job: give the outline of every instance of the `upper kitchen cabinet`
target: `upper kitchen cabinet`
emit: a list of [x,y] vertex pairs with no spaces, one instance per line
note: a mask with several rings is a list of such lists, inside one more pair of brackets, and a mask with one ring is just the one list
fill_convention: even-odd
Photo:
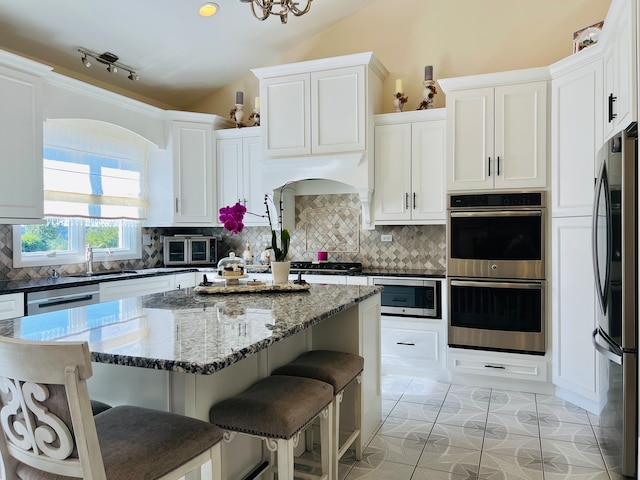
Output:
[[51,68],[0,50],[0,128],[0,163],[3,173],[0,177],[0,223],[9,224],[24,224],[42,220],[44,204],[43,193],[43,120],[42,105],[43,77],[50,72]]
[[445,224],[445,199],[444,182],[445,160],[445,109],[426,110],[379,115],[375,117],[375,179],[374,202],[374,221],[375,225],[392,224]]
[[552,186],[551,209],[553,217],[591,216],[593,208],[594,190],[594,181],[597,175],[596,168],[597,153],[603,142],[604,105],[603,88],[603,60],[601,54],[600,45],[595,45],[550,66],[552,77],[551,153],[551,182]]
[[636,40],[637,9],[635,0],[614,0],[606,18],[599,42],[605,44],[604,59],[604,92],[606,107],[604,130],[605,141],[637,119],[636,53],[637,49]]
[[[216,132],[217,196],[219,206],[233,205],[238,202],[245,206],[249,212],[260,215],[265,212],[264,199],[265,192],[262,186],[262,153],[260,132],[258,126],[249,128],[220,130]],[[244,222],[246,226],[268,225],[268,219],[254,215],[245,215]]]
[[388,73],[372,53],[364,53],[251,70],[260,80],[262,144],[266,156],[276,158],[363,152],[368,148],[367,142],[372,133],[371,117],[380,110],[382,81]]
[[447,179],[446,183],[448,191],[537,188],[545,188],[547,184],[547,148],[548,97],[547,93],[549,76],[547,67],[532,69],[439,80],[441,86],[447,95]]
[[216,174],[213,151],[214,147],[213,132],[216,127],[227,126],[232,123],[214,115],[171,111],[167,122],[169,134],[166,150],[153,152],[148,173],[150,205],[146,222],[150,226],[210,226],[217,222],[217,201],[215,196]]

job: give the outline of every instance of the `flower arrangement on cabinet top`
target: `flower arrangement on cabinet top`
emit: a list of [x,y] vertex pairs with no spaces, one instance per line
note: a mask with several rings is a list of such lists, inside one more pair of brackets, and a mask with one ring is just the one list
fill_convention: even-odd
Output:
[[238,202],[232,206],[227,206],[219,208],[219,220],[223,225],[224,229],[230,232],[234,235],[243,231],[244,227],[244,215],[249,214],[268,219],[269,224],[272,234],[272,240],[269,249],[273,250],[274,260],[278,262],[286,261],[290,242],[290,233],[287,228],[283,228],[282,218],[283,214],[283,202],[281,197],[279,201],[278,216],[278,221],[280,232],[280,245],[278,245],[278,237],[277,232],[273,227],[271,214],[269,206],[269,202],[276,207],[272,200],[265,194],[264,202],[266,210],[266,215],[260,215],[247,211],[246,207]]

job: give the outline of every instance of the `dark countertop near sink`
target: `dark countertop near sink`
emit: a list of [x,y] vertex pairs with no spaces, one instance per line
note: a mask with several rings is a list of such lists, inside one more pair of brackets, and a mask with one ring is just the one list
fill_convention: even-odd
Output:
[[77,276],[61,276],[57,278],[47,277],[28,279],[6,280],[0,280],[0,294],[5,294],[21,292],[29,292],[47,290],[83,285],[97,284],[103,282],[124,280],[134,278],[141,278],[162,275],[170,275],[183,272],[193,272],[199,270],[196,268],[152,268],[154,269],[127,270],[126,273],[120,272],[110,274],[98,275],[89,277]]
[[[129,270],[108,274],[108,272],[99,272],[104,274],[89,277],[68,275],[56,278],[46,277],[30,279],[8,280],[0,280],[0,295],[21,292],[30,292],[77,286],[95,284],[103,282],[116,281],[134,278],[141,278],[162,275],[170,275],[178,273],[199,271],[207,273],[217,271],[211,268],[171,267],[173,268],[156,268],[135,270]],[[446,274],[445,270],[364,268],[361,272],[331,272],[319,270],[305,270],[302,274],[365,276],[410,277],[437,278],[445,278]],[[269,272],[268,269],[256,270],[247,273]]]

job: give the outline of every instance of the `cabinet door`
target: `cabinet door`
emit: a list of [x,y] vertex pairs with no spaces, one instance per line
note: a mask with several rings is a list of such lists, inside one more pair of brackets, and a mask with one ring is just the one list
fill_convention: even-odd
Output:
[[[259,215],[264,215],[266,211],[264,203],[264,196],[266,192],[263,188],[262,183],[262,153],[261,140],[258,135],[253,137],[247,137],[243,139],[243,175],[244,195],[245,205],[249,212]],[[268,225],[268,219],[263,217],[252,215],[245,215],[244,219],[246,225],[258,226],[259,225]]]
[[612,34],[605,52],[605,100],[607,108],[604,127],[605,141],[637,118],[636,95],[636,61],[635,57],[636,47],[636,33],[634,28],[636,15],[635,8],[635,2],[628,0],[623,0],[612,3],[611,18],[607,18],[607,28]]
[[366,125],[365,66],[356,66],[311,73],[311,115],[312,141],[311,150],[313,154],[324,154],[340,152],[361,151],[366,149]]
[[413,191],[411,201],[412,220],[435,220],[445,222],[446,212],[444,184],[446,128],[444,120],[437,121],[412,124],[412,187]]
[[42,90],[42,83],[39,78],[0,67],[0,141],[0,165],[3,173],[0,177],[0,219],[6,219],[1,223],[21,223],[30,219],[43,219],[43,121],[41,100]]
[[602,143],[603,109],[602,84],[603,68],[602,59],[598,58],[594,61],[560,76],[552,80],[552,123],[551,138],[552,178],[551,183],[553,191],[552,200],[552,216],[590,216],[593,208],[594,188],[594,179],[596,175],[596,155]]
[[553,253],[552,272],[553,383],[591,402],[599,403],[602,392],[600,370],[603,357],[597,353],[592,343],[592,332],[596,325],[596,315],[595,289],[593,277],[591,243],[591,217],[575,217],[573,218],[554,218],[552,222],[552,249]]
[[218,202],[219,206],[228,206],[233,205],[237,202],[244,204],[243,183],[243,138],[233,138],[231,139],[219,139],[217,142],[217,184]]
[[261,81],[261,105],[263,149],[268,156],[281,157],[311,154],[310,95],[310,74],[300,74],[281,77],[268,78]]
[[174,166],[174,193],[175,223],[202,223],[211,224],[214,219],[215,205],[213,196],[212,128],[209,124],[175,121],[172,124],[172,131]]
[[533,82],[522,84],[504,86],[495,88],[495,123],[494,166],[492,167],[495,172],[494,183],[495,188],[537,188],[546,186],[547,138],[547,82]]
[[494,88],[483,88],[461,91],[451,92],[447,97],[447,190],[484,190],[493,188],[495,172],[492,162],[494,153]]
[[409,220],[411,216],[410,202],[411,196],[411,123],[404,124],[376,126],[375,131],[375,189],[374,194],[375,216],[375,222],[382,224],[389,221],[396,221]]

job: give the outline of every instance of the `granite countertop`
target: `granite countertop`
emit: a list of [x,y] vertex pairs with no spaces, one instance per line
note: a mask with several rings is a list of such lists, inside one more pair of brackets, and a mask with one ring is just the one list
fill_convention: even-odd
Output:
[[197,294],[190,288],[103,303],[54,312],[0,321],[0,335],[38,341],[88,341],[93,362],[123,365],[199,374],[212,374],[281,340],[314,325],[379,293],[382,288],[370,286],[312,285],[308,291],[291,293],[219,294],[213,295]]
[[50,277],[45,277],[26,279],[4,280],[0,280],[0,294],[5,294],[21,292],[39,291],[76,286],[94,284],[104,282],[124,280],[134,278],[140,278],[164,275],[171,275],[183,272],[194,272],[200,270],[197,268],[177,268],[155,268],[135,270],[114,271],[113,273],[107,272],[96,272],[91,276],[74,275],[60,276],[56,278]]
[[438,269],[404,269],[378,268],[372,267],[363,269],[361,275],[368,276],[378,276],[401,277],[414,277],[437,278],[446,278],[446,271]]

